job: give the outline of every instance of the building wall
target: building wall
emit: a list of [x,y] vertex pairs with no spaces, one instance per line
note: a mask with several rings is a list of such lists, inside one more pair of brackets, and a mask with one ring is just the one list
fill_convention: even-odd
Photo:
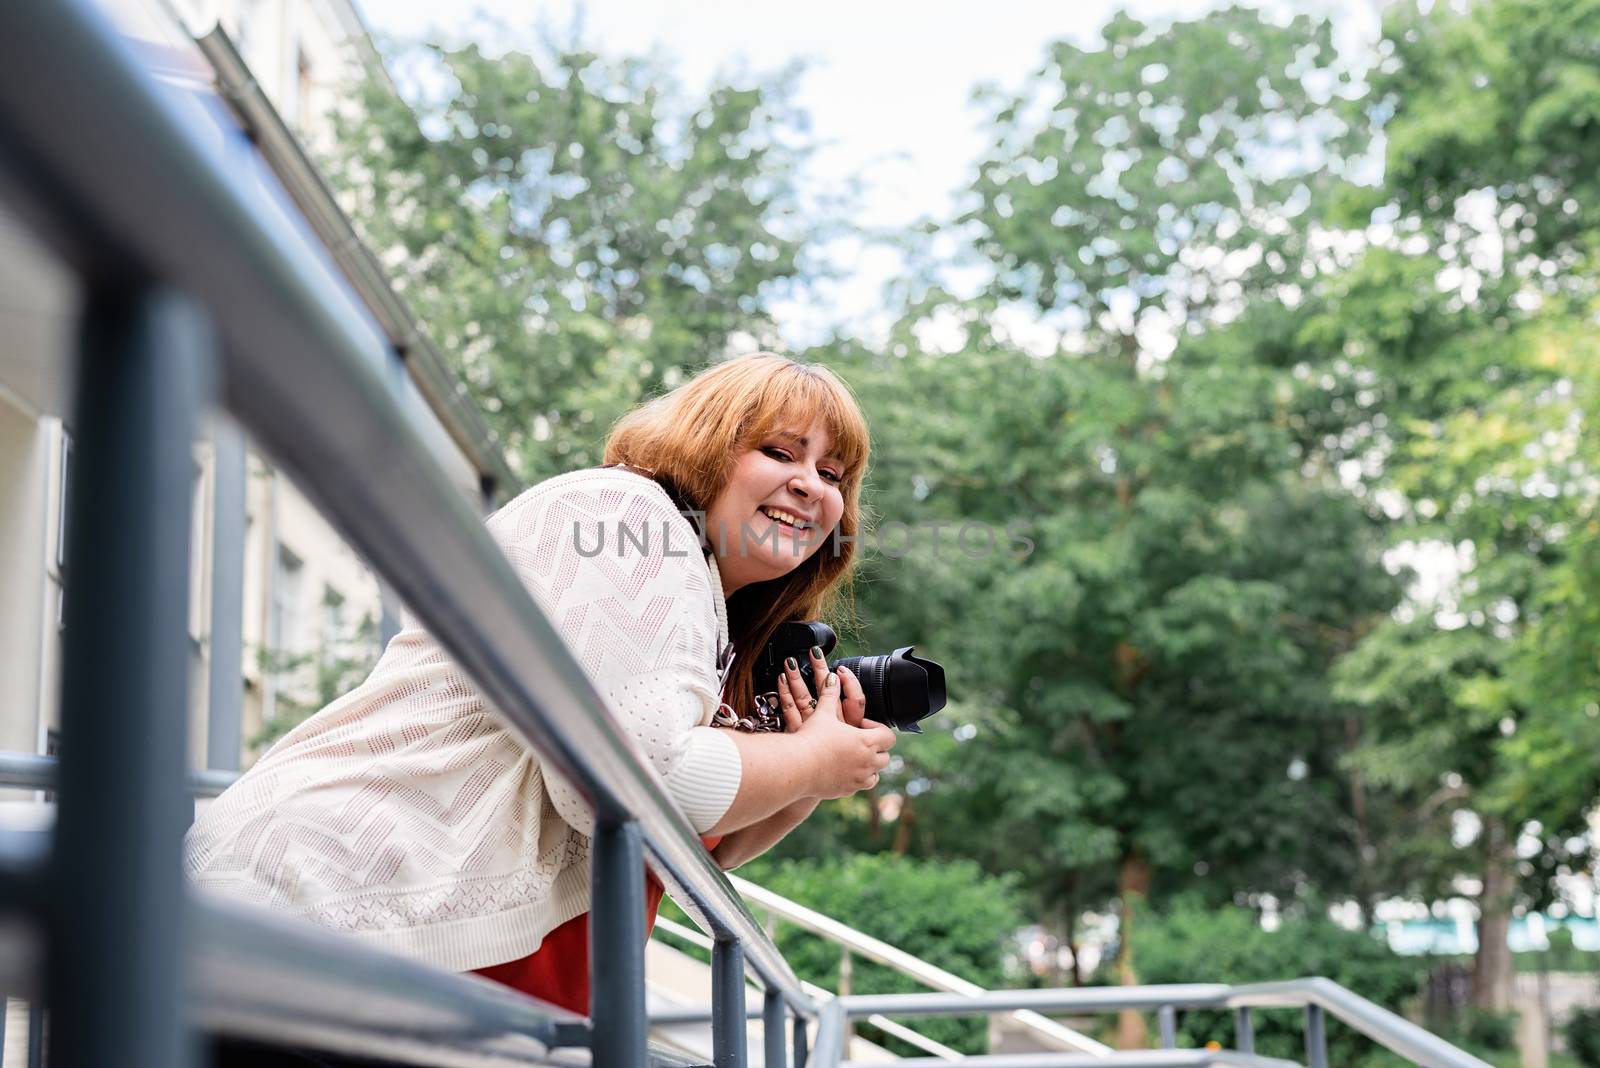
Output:
[[[0,670],[0,749],[48,753],[59,719],[60,629],[56,622],[64,577],[56,553],[70,423],[61,394],[44,388],[70,359],[76,312],[70,279],[0,206],[0,312]],[[247,457],[243,590],[243,647],[239,669],[244,767],[256,755],[250,744],[266,720],[292,703],[317,704],[314,666],[290,672],[270,669],[297,655],[313,659],[329,641],[353,636],[364,617],[373,621],[364,656],[374,660],[383,605],[377,582],[358,557],[269,459],[252,449]],[[375,64],[376,54],[349,0],[101,0],[102,8],[118,28],[166,64],[156,75],[193,80],[185,55],[205,66],[191,39],[220,23],[237,45],[274,106],[307,143],[325,142],[333,133],[326,117],[344,87]],[[190,763],[198,768],[207,764],[213,582],[228,580],[215,572],[214,552],[216,474],[208,435],[195,444],[190,607]],[[473,466],[451,445],[443,461],[463,487],[477,486]],[[423,413],[434,448],[447,439],[430,412]],[[0,791],[0,804],[37,797],[29,791]],[[417,399],[414,385],[402,382],[402,403]]]
[[[0,499],[17,505],[0,509],[0,606],[0,666],[0,749],[36,751],[39,740],[39,709],[44,632],[54,626],[53,612],[46,612],[49,600],[46,570],[47,522],[46,508],[51,436],[48,425],[13,400],[0,395]],[[0,797],[16,797],[18,792],[6,791]]]

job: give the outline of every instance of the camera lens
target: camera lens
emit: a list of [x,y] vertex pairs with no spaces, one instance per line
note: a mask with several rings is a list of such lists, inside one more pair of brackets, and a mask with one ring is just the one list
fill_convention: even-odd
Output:
[[920,721],[943,709],[946,699],[944,670],[937,662],[914,656],[912,647],[902,647],[891,654],[849,657],[830,662],[830,668],[844,667],[851,671],[861,683],[866,699],[866,715],[899,731],[921,734]]

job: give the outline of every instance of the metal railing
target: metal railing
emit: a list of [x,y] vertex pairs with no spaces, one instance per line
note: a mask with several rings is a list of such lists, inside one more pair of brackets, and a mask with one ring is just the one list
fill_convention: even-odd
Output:
[[182,826],[190,441],[213,382],[220,401],[423,621],[517,736],[585,796],[596,814],[592,858],[593,944],[592,1018],[583,1035],[598,1066],[638,1065],[647,1059],[642,898],[645,855],[672,895],[715,940],[718,1064],[744,1061],[743,989],[747,963],[766,987],[769,1021],[794,1013],[800,1042],[817,1008],[608,715],[599,696],[479,521],[420,442],[361,345],[362,328],[347,307],[314,288],[307,251],[275,231],[181,100],[152,81],[98,12],[83,0],[14,0],[0,6],[0,179],[6,199],[85,283],[76,396],[76,468],[69,532],[59,808],[50,857],[42,870],[11,870],[5,881],[38,886],[30,912],[44,926],[46,952],[59,963],[119,959],[120,969],[49,968],[54,1064],[185,1063],[183,931],[188,923],[179,859]]
[[[931,964],[903,950],[858,931],[831,917],[824,915],[734,875],[730,881],[746,901],[791,924],[832,942],[841,948],[841,969],[846,968],[849,955],[854,954],[886,966],[937,991],[967,995],[986,993],[979,985]],[[1016,1010],[1009,1016],[1027,1032],[1046,1044],[1072,1049],[1099,1057],[1112,1052],[1108,1046],[1031,1010]]]
[[[0,5],[0,193],[84,282],[77,356],[75,473],[69,515],[57,818],[45,849],[34,835],[0,835],[0,976],[12,992],[49,1005],[52,1064],[67,1068],[129,1064],[180,1068],[192,1060],[191,1026],[247,1039],[300,1043],[393,1063],[640,1065],[671,1060],[649,1046],[644,988],[644,858],[713,943],[711,1020],[717,1068],[745,1064],[746,963],[766,989],[760,1005],[767,1065],[786,1064],[785,1023],[793,1018],[795,1068],[807,1061],[808,1022],[815,1021],[816,1068],[839,1064],[848,1019],[946,1013],[1155,1010],[1168,1048],[1180,1008],[1233,1008],[1240,1012],[1240,1052],[1055,1053],[965,1059],[992,1065],[1279,1064],[1250,1052],[1250,1009],[1293,1006],[1306,1012],[1308,1063],[1324,1068],[1327,1014],[1429,1068],[1486,1068],[1482,1062],[1324,979],[1252,987],[1194,986],[834,997],[822,1006],[806,991],[613,722],[593,686],[388,392],[353,309],[315,286],[321,270],[304,247],[272,228],[254,193],[238,183],[184,100],[154,84],[87,0],[8,0]],[[198,416],[213,396],[244,426],[419,617],[523,743],[585,795],[595,813],[592,884],[592,1016],[584,1021],[484,981],[425,967],[256,910],[197,901],[184,891],[179,853],[186,819],[185,750],[191,446]]]
[[[1141,1051],[1089,1058],[1076,1054],[1028,1054],[1025,1063],[1040,1066],[1162,1064],[1232,1064],[1285,1065],[1297,1063],[1255,1055],[1253,1010],[1287,1008],[1304,1011],[1306,1063],[1311,1068],[1328,1068],[1326,1022],[1330,1016],[1399,1056],[1429,1068],[1490,1068],[1487,1064],[1417,1025],[1324,978],[1305,978],[1280,982],[1242,985],[1194,984],[990,992],[980,995],[873,995],[840,997],[825,1007],[813,1056],[813,1068],[833,1068],[842,1063],[836,1038],[845,1020],[873,1015],[955,1015],[1019,1010],[1077,1013],[1108,1013],[1129,1009],[1157,1011],[1165,1060],[1159,1051]],[[1237,1050],[1175,1051],[1177,1011],[1185,1009],[1234,1010]],[[1014,1057],[976,1058],[988,1065],[1011,1065],[1023,1063]]]

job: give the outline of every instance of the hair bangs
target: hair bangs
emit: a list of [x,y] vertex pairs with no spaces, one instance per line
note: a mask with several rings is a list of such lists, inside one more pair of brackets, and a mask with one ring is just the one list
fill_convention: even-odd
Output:
[[831,451],[844,466],[844,479],[854,481],[861,477],[870,451],[870,433],[856,401],[846,386],[825,368],[790,362],[783,373],[769,375],[759,389],[752,392],[744,423],[747,431],[741,444],[753,448],[761,438],[778,431],[803,432],[819,422],[829,435]]

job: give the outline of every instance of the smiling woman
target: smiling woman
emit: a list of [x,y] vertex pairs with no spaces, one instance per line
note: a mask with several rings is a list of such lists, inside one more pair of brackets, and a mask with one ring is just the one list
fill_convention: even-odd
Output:
[[[570,472],[533,486],[488,519],[489,530],[682,813],[725,868],[763,852],[810,814],[818,802],[875,786],[895,734],[864,718],[866,698],[849,672],[830,673],[819,649],[809,664],[822,689],[813,700],[793,660],[780,683],[783,733],[723,729],[757,710],[750,670],[780,622],[823,616],[827,599],[851,568],[868,443],[866,425],[848,388],[823,368],[760,353],[722,363],[620,420],[607,443],[605,468]],[[414,621],[391,642],[368,680],[288,733],[198,819],[187,840],[187,868],[198,886],[281,908],[386,948],[455,970],[471,970],[577,1012],[588,1008],[588,839],[594,819],[582,797],[506,731],[467,677]],[[652,878],[644,907],[652,918],[662,890]]]
[[826,368],[757,353],[723,363],[625,417],[616,426],[605,450],[605,462],[649,470],[688,508],[704,512],[706,545],[716,557],[727,598],[732,643],[739,652],[729,680],[730,704],[753,699],[751,671],[756,656],[784,620],[822,618],[832,606],[829,599],[850,572],[860,531],[860,491],[870,451],[869,429],[849,389]]

